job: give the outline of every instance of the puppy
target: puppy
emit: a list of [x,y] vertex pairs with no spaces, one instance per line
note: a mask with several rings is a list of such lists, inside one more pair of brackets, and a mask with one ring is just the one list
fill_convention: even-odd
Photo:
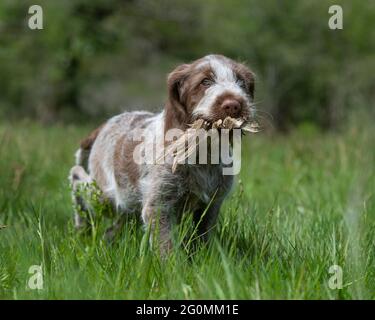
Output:
[[[145,152],[147,148],[165,150],[166,136],[170,130],[186,131],[193,122],[201,118],[209,124],[229,117],[247,119],[254,113],[252,102],[254,95],[254,74],[244,65],[221,55],[208,55],[189,64],[180,65],[169,74],[167,81],[168,99],[162,112],[156,114],[142,111],[136,112],[125,112],[112,118],[89,135],[82,143],[76,154],[76,165],[71,169],[70,178],[73,189],[73,199],[75,207],[79,207],[81,211],[89,210],[90,202],[76,193],[79,188],[94,182],[101,192],[101,200],[110,203],[116,213],[121,216],[139,213],[145,225],[150,225],[152,231],[158,229],[157,241],[163,254],[171,249],[171,223],[180,217],[183,212],[191,212],[199,223],[197,231],[205,239],[215,223],[222,204],[233,184],[233,175],[223,175],[223,162],[179,166],[175,173],[171,168],[171,162],[157,163],[140,163],[136,161],[134,155],[140,144],[138,133],[145,129],[155,139],[142,145],[141,152]],[[77,210],[75,216],[75,224],[78,229],[88,224]],[[115,224],[110,233],[120,228],[122,224]]]

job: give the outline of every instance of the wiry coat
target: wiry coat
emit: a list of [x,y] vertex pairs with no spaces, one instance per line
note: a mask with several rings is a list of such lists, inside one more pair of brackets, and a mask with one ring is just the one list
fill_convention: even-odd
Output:
[[[171,247],[170,230],[172,221],[179,217],[185,210],[193,213],[196,219],[201,220],[198,231],[205,237],[214,224],[223,201],[230,190],[233,182],[233,176],[222,174],[223,164],[211,164],[181,165],[173,174],[170,162],[159,164],[136,163],[133,157],[135,149],[139,145],[139,141],[134,141],[134,133],[138,130],[146,130],[154,135],[155,139],[141,146],[146,149],[164,150],[166,131],[175,128],[186,130],[193,120],[201,118],[211,122],[235,113],[247,118],[252,111],[251,104],[254,88],[253,74],[244,66],[222,56],[211,55],[198,60],[191,64],[179,66],[168,77],[169,98],[163,111],[157,114],[146,112],[126,112],[112,118],[99,128],[83,141],[76,155],[76,166],[72,168],[70,177],[74,191],[80,184],[90,182],[94,180],[102,192],[105,199],[109,200],[119,214],[141,213],[142,220],[153,227],[157,221],[158,226],[161,250],[165,252]],[[76,213],[76,222],[77,228],[85,221]],[[211,85],[201,84],[208,79],[213,80]],[[201,215],[208,206],[207,212],[202,219]],[[73,200],[80,201],[73,194]]]

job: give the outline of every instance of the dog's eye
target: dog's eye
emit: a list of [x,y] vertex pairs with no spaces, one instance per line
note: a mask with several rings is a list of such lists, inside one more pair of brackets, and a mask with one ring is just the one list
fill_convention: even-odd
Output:
[[244,80],[243,79],[239,79],[238,78],[237,83],[241,88],[246,89],[246,84]]
[[208,78],[204,78],[201,82],[202,85],[206,87],[208,87],[212,85],[213,83],[213,81],[212,80]]

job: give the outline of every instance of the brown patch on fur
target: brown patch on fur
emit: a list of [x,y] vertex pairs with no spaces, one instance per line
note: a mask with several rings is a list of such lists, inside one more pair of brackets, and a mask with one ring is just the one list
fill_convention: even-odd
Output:
[[248,93],[253,99],[254,97],[255,77],[254,73],[250,71],[248,67],[243,64],[237,63],[235,63],[233,69],[238,78],[244,81]]
[[197,69],[196,66],[202,61],[201,59],[191,64],[185,64],[178,67],[171,73],[169,74],[167,83],[168,87],[169,99],[165,108],[165,132],[172,128],[186,129],[188,124],[191,122],[191,115],[195,107],[202,98],[207,88],[201,84],[202,80],[206,78],[212,78],[213,76],[211,68],[207,65]]
[[173,128],[179,128],[183,129],[186,122],[187,113],[186,106],[182,103],[181,98],[181,86],[186,77],[189,75],[190,65],[184,64],[179,66],[173,71],[168,75],[167,83],[168,91],[168,101],[165,107],[165,121],[164,130],[165,132]]
[[80,144],[81,149],[85,150],[84,151],[90,151],[95,141],[101,130],[102,130],[106,123],[104,123],[89,134],[89,136],[82,140]]
[[115,179],[117,183],[121,188],[125,186],[124,182],[127,178],[133,186],[137,187],[140,176],[139,169],[138,165],[134,161],[133,156],[133,152],[136,146],[142,142],[129,140],[124,136],[118,140],[115,147],[114,160],[114,169]]

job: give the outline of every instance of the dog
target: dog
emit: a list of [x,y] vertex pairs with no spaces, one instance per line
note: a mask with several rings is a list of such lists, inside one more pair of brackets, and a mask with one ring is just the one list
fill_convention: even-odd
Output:
[[[157,114],[143,111],[125,112],[112,118],[91,133],[87,138],[82,141],[79,149],[76,153],[76,165],[70,170],[70,180],[72,185],[74,205],[82,211],[89,210],[90,203],[76,192],[79,188],[94,182],[101,193],[101,201],[108,201],[120,217],[139,213],[144,224],[151,227],[151,231],[158,229],[157,242],[162,253],[168,252],[172,248],[171,233],[172,224],[187,208],[193,215],[195,221],[199,221],[197,231],[202,239],[207,239],[209,231],[213,229],[223,202],[233,185],[233,176],[222,174],[223,163],[212,164],[182,165],[173,173],[169,162],[160,164],[136,163],[133,154],[140,141],[134,141],[132,133],[142,129],[147,130],[159,141],[164,142],[166,133],[170,130],[177,129],[185,132],[196,119],[203,119],[207,124],[229,117],[249,118],[254,112],[254,95],[255,75],[246,65],[221,55],[210,54],[191,63],[179,65],[167,77],[168,98],[163,111]],[[87,226],[87,220],[76,209],[75,216],[75,227],[80,228]],[[121,228],[121,224],[115,224],[108,232],[110,234]],[[164,146],[157,145],[161,150]]]

